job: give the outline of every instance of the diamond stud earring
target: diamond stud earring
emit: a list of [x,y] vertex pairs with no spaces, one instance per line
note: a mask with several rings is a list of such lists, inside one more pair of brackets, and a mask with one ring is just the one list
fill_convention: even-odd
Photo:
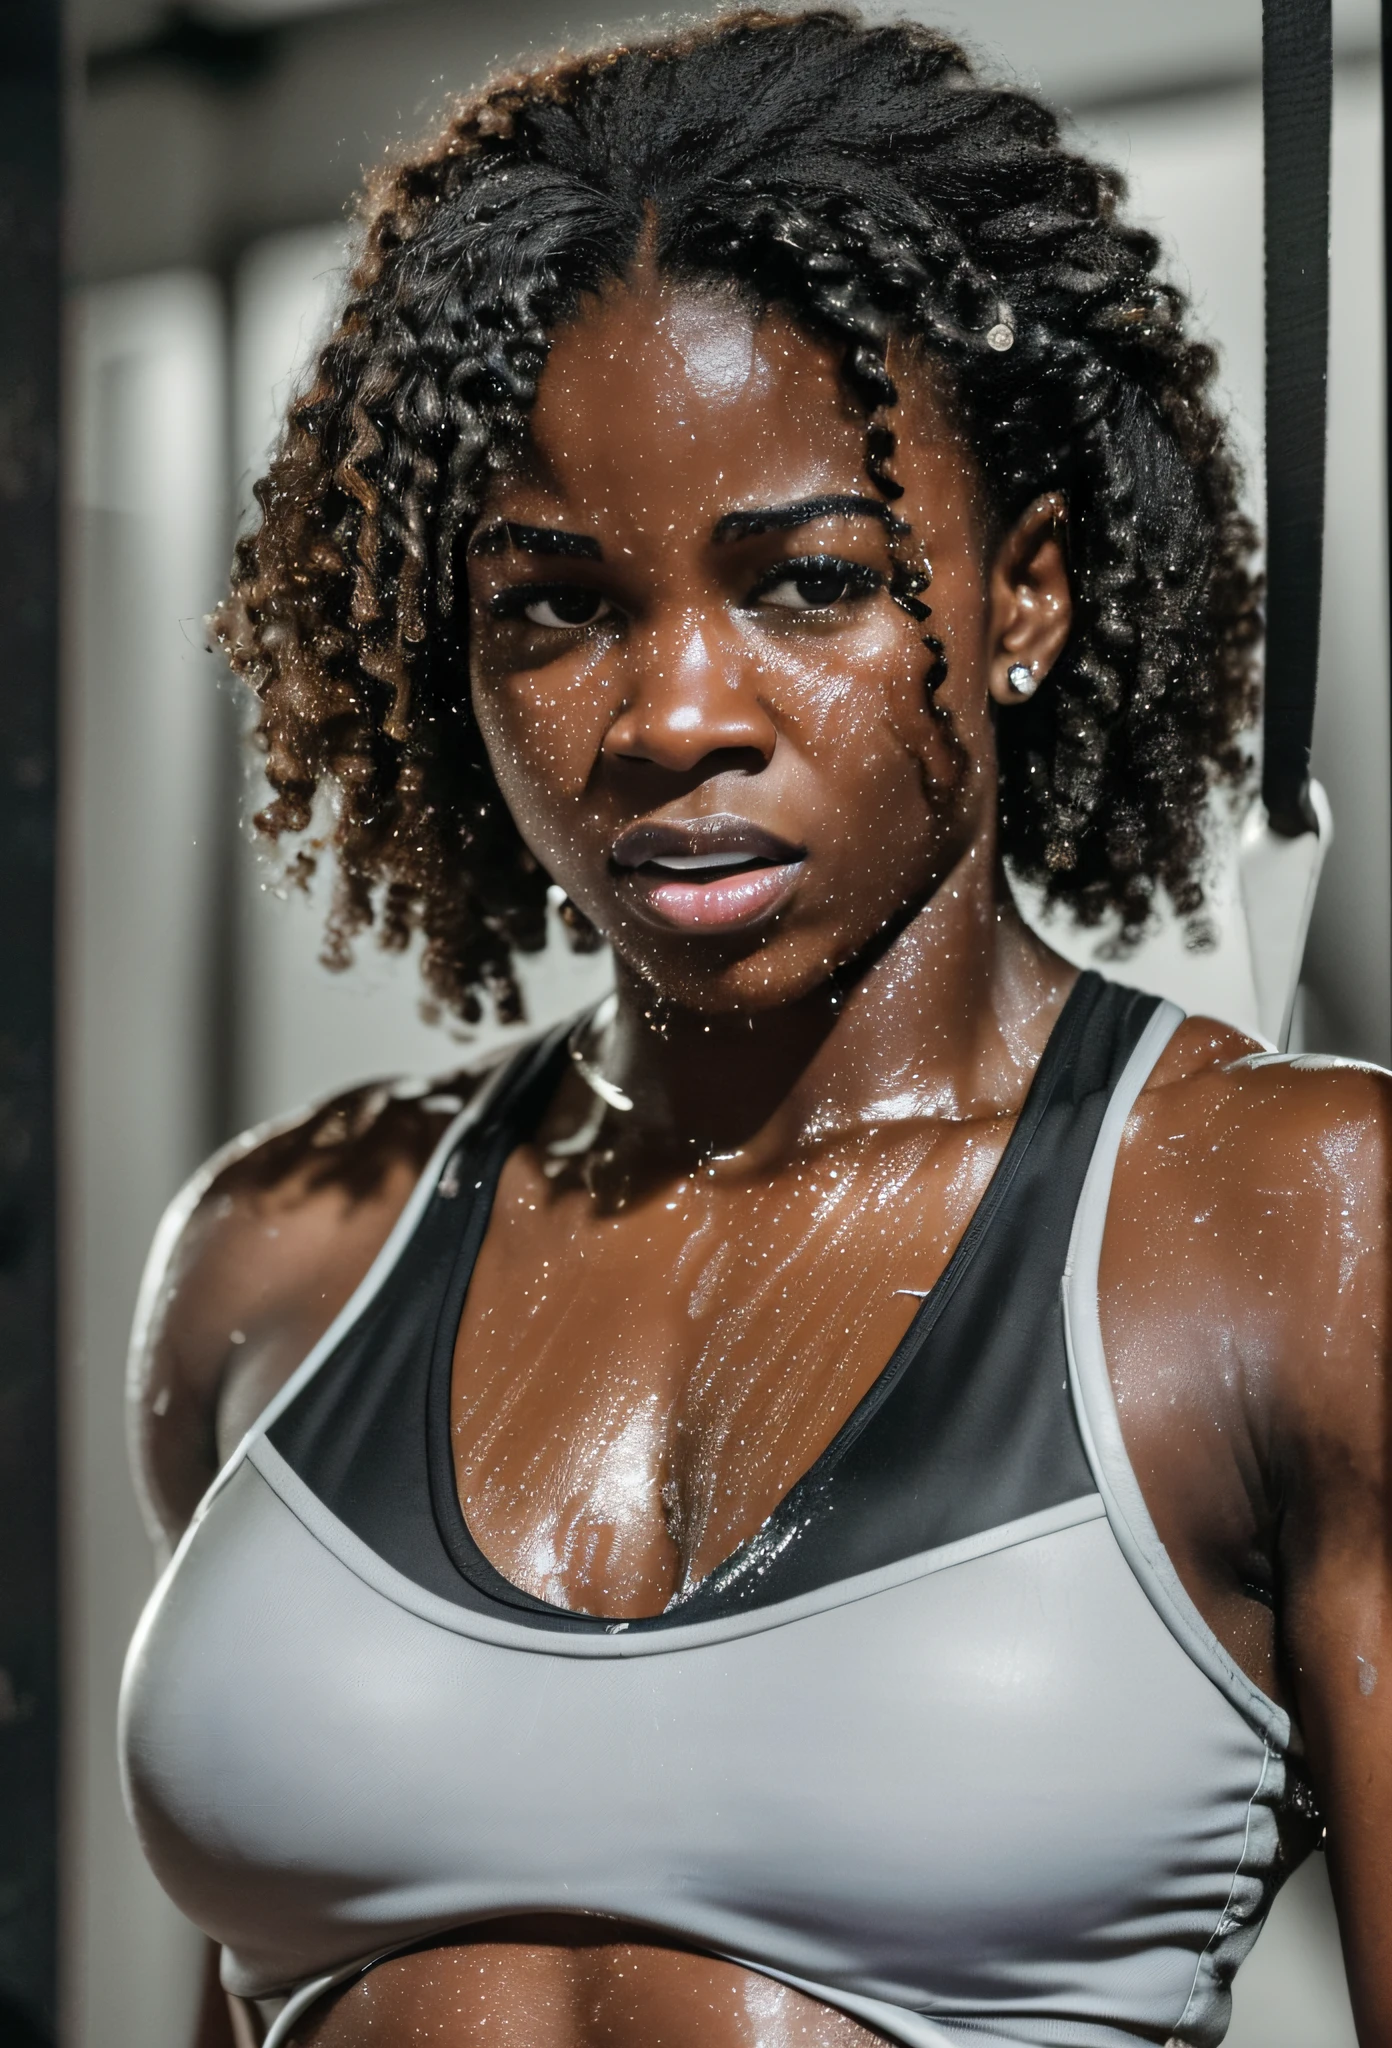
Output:
[[1014,696],[1021,699],[1028,698],[1036,689],[1038,683],[1031,666],[1022,663],[1015,663],[1008,668],[1006,679],[1008,687]]

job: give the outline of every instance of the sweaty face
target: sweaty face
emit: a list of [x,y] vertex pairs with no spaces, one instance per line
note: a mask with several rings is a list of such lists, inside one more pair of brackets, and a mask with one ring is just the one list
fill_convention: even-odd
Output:
[[[894,513],[866,475],[866,417],[838,377],[835,355],[773,312],[756,320],[730,298],[646,281],[614,288],[556,338],[539,388],[526,467],[497,484],[469,547],[473,703],[500,787],[529,848],[631,968],[665,998],[709,1011],[780,1004],[806,995],[923,905],[976,842],[992,858],[995,790],[987,696],[992,640],[991,580],[974,469],[923,372],[898,363]],[[945,650],[947,678],[933,691],[931,633]],[[893,589],[917,591],[926,620],[897,602]]]

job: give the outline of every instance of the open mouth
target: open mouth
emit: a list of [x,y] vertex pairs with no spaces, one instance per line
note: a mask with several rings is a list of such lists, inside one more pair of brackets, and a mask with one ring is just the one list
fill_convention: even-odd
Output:
[[806,851],[745,819],[721,814],[680,823],[652,822],[630,828],[618,837],[613,856],[615,867],[626,877],[631,892],[652,920],[671,928],[728,930],[754,923],[772,914],[789,896],[801,871]]

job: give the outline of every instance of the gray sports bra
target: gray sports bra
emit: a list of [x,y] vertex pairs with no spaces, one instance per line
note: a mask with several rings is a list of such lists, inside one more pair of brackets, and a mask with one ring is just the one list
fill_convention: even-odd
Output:
[[449,1359],[501,1165],[549,1094],[565,1052],[559,1036],[528,1049],[452,1127],[358,1293],[224,1467],[151,1600],[127,1661],[121,1736],[129,1803],[156,1874],[182,1910],[224,1946],[223,1983],[245,1997],[286,1996],[271,2043],[324,1991],[410,1944],[514,1913],[572,1911],[636,1922],[799,1987],[914,2048],[1218,2043],[1227,2024],[1229,1982],[1309,1824],[1286,1716],[1235,1667],[1192,1606],[1159,1543],[1125,1454],[1100,1340],[1096,1274],[1113,1166],[1128,1113],[1179,1019],[1174,1009],[1088,974],[1070,995],[993,1180],[957,1250],[869,1395],[757,1534],[679,1604],[648,1620],[617,1624],[553,1607],[508,1585],[473,1544],[458,1505],[448,1433]]

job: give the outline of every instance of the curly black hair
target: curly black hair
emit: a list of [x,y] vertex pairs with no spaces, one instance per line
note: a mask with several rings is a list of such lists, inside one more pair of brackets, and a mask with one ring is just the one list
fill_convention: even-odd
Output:
[[322,785],[332,792],[337,879],[329,957],[346,959],[354,934],[375,922],[388,946],[421,931],[430,990],[472,1022],[486,993],[504,1018],[521,1013],[512,957],[544,943],[547,885],[500,797],[467,697],[467,606],[456,602],[456,568],[490,482],[521,449],[552,333],[646,250],[672,278],[727,283],[839,348],[846,383],[866,410],[868,472],[889,496],[895,387],[885,365],[891,335],[942,360],[997,516],[1007,522],[1043,492],[1064,494],[1075,623],[1065,651],[1036,697],[999,722],[1002,846],[1014,869],[1091,925],[1114,913],[1124,937],[1145,928],[1161,887],[1192,925],[1201,917],[1205,814],[1210,787],[1246,774],[1240,731],[1253,712],[1258,603],[1234,464],[1208,396],[1214,353],[1185,334],[1183,296],[1156,274],[1158,243],[1117,218],[1121,179],[1061,144],[1056,116],[1027,93],[983,79],[957,44],[922,26],[870,24],[840,7],[793,14],[738,12],[679,35],[575,58],[502,80],[458,106],[438,139],[372,178],[344,311],[288,421],[214,626],[262,702],[258,732],[274,797],[256,821],[271,837],[308,830]]

